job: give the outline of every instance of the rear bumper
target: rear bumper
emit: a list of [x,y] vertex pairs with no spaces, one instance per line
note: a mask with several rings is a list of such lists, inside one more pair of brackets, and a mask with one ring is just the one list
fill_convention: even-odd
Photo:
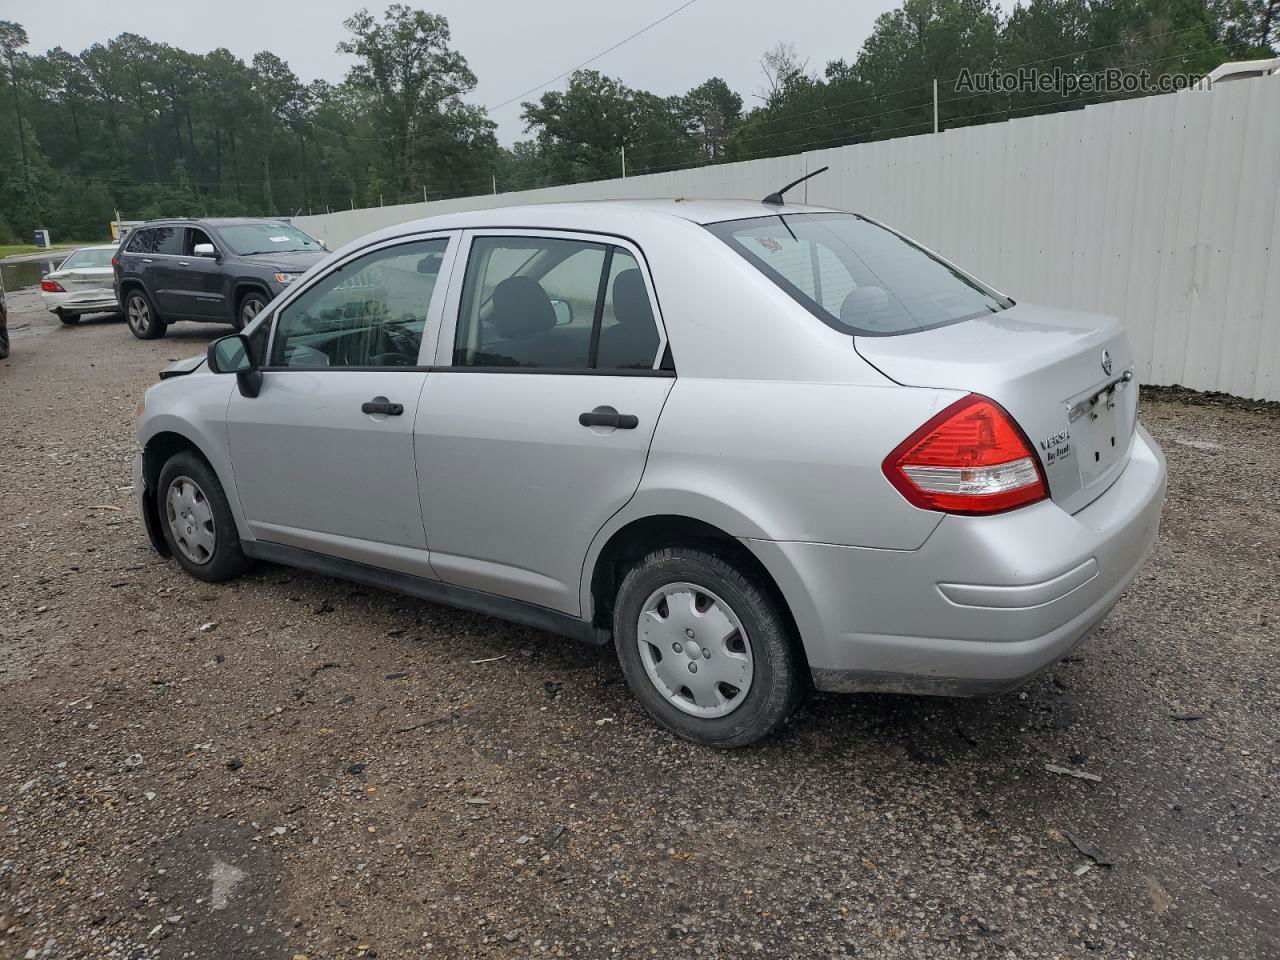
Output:
[[42,293],[42,297],[47,310],[54,312],[59,310],[71,314],[94,312],[119,311],[119,304],[111,287],[91,291],[60,293]]
[[778,581],[796,619],[818,689],[841,691],[881,690],[958,695],[993,693],[1013,688],[1073,650],[1111,610],[1151,550],[1158,531],[1166,478],[1165,460],[1148,433],[1139,426],[1128,466],[1106,493],[1072,516],[1050,501],[991,517],[947,516],[918,551],[894,551],[805,543],[748,542]]

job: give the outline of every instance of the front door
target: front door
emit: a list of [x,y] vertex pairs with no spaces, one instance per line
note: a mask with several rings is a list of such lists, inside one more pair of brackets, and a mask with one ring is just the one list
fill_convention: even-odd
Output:
[[394,243],[348,259],[315,280],[276,310],[261,390],[255,398],[233,392],[228,409],[228,436],[237,491],[250,528],[255,538],[422,576],[431,576],[418,492],[413,433],[420,395],[429,376],[419,359],[434,350],[436,280],[449,249],[450,237],[438,236]]
[[172,297],[175,305],[172,312],[177,316],[193,319],[228,320],[231,315],[224,288],[224,271],[218,261],[211,257],[197,257],[194,252],[196,245],[214,243],[207,233],[197,228],[186,227],[181,255],[170,262]]
[[445,309],[437,367],[423,388],[415,430],[421,495],[433,569],[442,580],[580,615],[579,585],[588,544],[606,521],[632,497],[639,483],[659,415],[675,374],[659,366],[665,344],[638,251],[625,242],[543,232],[514,235],[487,231],[467,234],[463,243],[470,251],[462,284],[453,284]]

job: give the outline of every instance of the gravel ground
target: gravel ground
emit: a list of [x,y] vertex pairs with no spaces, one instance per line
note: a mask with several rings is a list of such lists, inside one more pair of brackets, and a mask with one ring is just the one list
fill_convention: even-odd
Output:
[[[733,754],[697,749],[657,730],[628,696],[610,652],[387,593],[265,564],[229,586],[199,584],[151,552],[132,506],[129,463],[135,400],[165,362],[198,352],[220,328],[179,325],[161,342],[136,342],[117,319],[63,328],[25,292],[13,296],[13,355],[0,368],[0,958],[691,957],[1280,957],[1280,799],[1277,786],[1280,494],[1280,416],[1275,411],[1144,399],[1143,417],[1170,457],[1171,484],[1164,529],[1153,558],[1094,638],[1015,695],[967,701],[885,696],[816,696],[779,737]],[[1092,775],[1088,780],[1047,771],[1046,764]]]

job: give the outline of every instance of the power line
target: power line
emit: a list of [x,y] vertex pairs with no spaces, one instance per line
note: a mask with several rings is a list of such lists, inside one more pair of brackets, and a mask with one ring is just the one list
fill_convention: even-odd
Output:
[[546,81],[535,86],[492,107],[485,108],[491,113],[556,82],[594,62],[679,13],[693,4],[698,0],[687,0],[680,6],[621,40],[594,56]]

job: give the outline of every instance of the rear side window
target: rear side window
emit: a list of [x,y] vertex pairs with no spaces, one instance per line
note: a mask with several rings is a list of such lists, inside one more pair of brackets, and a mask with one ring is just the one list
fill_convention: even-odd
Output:
[[182,249],[183,227],[163,226],[137,231],[130,242],[128,251],[134,253],[168,255],[181,255]]
[[711,224],[707,227],[821,320],[836,329],[855,334],[878,336],[910,333],[1002,310],[1010,305],[1008,300],[889,230],[854,214],[806,214],[771,216]]
[[484,237],[474,238],[466,269],[452,363],[460,367],[571,369],[654,369],[660,338],[640,266],[629,251],[608,243],[537,237]]

